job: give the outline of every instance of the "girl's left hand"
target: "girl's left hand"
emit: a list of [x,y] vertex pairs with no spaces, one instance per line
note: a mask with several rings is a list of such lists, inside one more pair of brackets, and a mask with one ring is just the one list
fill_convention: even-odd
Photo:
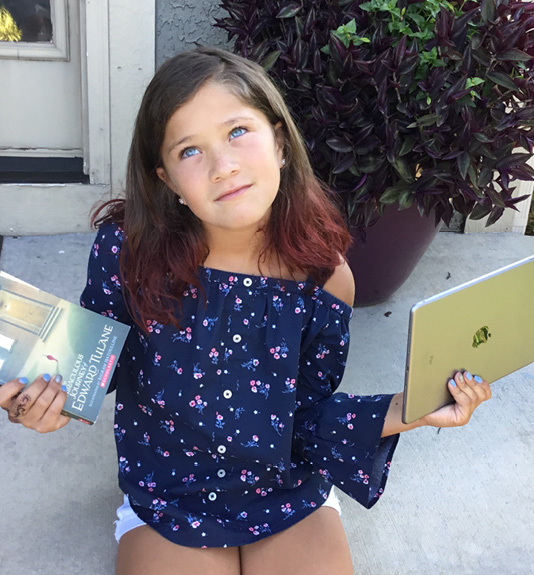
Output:
[[456,403],[445,406],[422,418],[424,425],[439,427],[448,427],[463,426],[469,421],[474,410],[484,401],[490,399],[492,394],[488,383],[479,376],[473,376],[467,371],[462,372],[457,372],[453,379],[448,382],[448,388]]

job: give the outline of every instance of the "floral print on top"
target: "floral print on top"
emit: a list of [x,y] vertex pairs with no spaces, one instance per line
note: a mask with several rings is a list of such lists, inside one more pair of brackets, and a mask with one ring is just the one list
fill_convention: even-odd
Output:
[[220,547],[246,545],[292,526],[324,503],[334,483],[366,507],[371,507],[383,492],[398,436],[380,438],[391,395],[357,396],[335,393],[344,372],[349,342],[350,307],[327,292],[309,284],[202,268],[198,270],[205,297],[194,286],[184,291],[181,328],[150,321],[145,335],[130,318],[122,293],[118,259],[123,240],[122,229],[114,224],[105,224],[99,231],[90,255],[87,285],[81,297],[81,305],[132,326],[112,384],[116,389],[115,433],[119,467],[119,483],[139,517],[167,539],[182,545],[198,547]]

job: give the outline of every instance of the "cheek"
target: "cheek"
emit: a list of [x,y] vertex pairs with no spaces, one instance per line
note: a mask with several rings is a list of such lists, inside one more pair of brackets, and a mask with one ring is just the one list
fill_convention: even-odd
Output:
[[181,169],[175,169],[170,172],[169,182],[170,187],[174,193],[181,194],[187,194],[188,190],[189,189],[194,186],[194,175],[187,170]]

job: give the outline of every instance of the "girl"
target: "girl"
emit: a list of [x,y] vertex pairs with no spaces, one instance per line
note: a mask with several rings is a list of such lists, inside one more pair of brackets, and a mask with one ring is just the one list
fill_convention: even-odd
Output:
[[[117,392],[115,426],[120,486],[126,498],[119,510],[117,574],[172,573],[234,575],[352,573],[349,550],[332,489],[333,483],[368,508],[382,495],[399,432],[422,425],[449,426],[466,424],[476,406],[490,397],[489,385],[477,376],[459,373],[447,384],[456,402],[408,426],[401,423],[402,394],[359,397],[337,393],[347,357],[354,280],[343,258],[350,240],[343,222],[314,177],[302,141],[281,97],[259,66],[231,54],[208,48],[177,55],[161,67],[146,91],[136,123],[129,159],[126,198],[108,203],[100,212],[98,234],[90,257],[87,285],[81,299],[82,305],[133,326],[113,382]],[[18,395],[23,383],[12,381],[1,390],[0,402],[12,420],[45,433],[61,427],[69,420],[60,413],[65,398],[60,379],[40,378]]]

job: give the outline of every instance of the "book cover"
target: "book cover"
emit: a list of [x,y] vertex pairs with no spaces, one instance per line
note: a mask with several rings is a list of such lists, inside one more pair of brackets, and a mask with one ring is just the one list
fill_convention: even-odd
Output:
[[101,408],[121,351],[130,327],[52,295],[12,276],[0,271],[0,385],[18,377],[25,377],[31,382],[42,373],[61,374],[67,389],[67,400],[63,411],[66,415],[92,425],[96,420]]

